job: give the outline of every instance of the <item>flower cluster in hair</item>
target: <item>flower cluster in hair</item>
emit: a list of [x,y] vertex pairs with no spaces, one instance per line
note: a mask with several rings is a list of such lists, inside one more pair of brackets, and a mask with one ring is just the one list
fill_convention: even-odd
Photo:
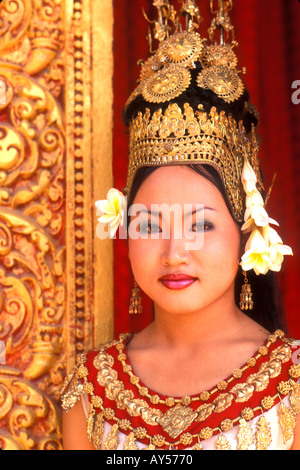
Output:
[[247,233],[252,232],[246,244],[245,253],[242,258],[241,262],[242,270],[247,271],[253,269],[257,275],[262,274],[266,274],[269,270],[279,272],[285,255],[293,255],[292,249],[288,246],[283,244],[282,240],[276,231],[269,225],[279,225],[275,220],[270,218],[266,210],[264,201],[256,186],[257,180],[256,174],[246,158],[242,176],[242,181],[246,197],[245,223],[242,227],[242,232]]

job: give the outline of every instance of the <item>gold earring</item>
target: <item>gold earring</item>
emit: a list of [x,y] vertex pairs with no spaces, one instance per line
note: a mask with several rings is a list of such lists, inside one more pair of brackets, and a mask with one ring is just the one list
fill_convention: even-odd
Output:
[[252,297],[253,295],[251,290],[251,286],[248,281],[247,276],[245,271],[243,271],[243,274],[245,278],[244,281],[244,285],[242,286],[242,290],[240,296],[240,309],[244,311],[251,310],[253,310],[254,306],[254,301],[253,303]]
[[131,292],[130,304],[129,309],[129,314],[132,315],[141,314],[143,309],[142,302],[141,292],[139,287],[136,281],[135,280],[134,287]]

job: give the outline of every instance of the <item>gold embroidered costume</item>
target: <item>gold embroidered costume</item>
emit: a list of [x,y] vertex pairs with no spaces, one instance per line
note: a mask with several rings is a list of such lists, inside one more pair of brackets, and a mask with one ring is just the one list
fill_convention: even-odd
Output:
[[96,449],[176,449],[231,449],[246,450],[251,449],[290,448],[300,405],[300,365],[292,363],[297,345],[293,340],[286,339],[279,329],[262,345],[254,356],[250,358],[244,366],[234,371],[230,377],[221,381],[212,390],[202,391],[199,395],[180,397],[165,397],[148,389],[134,374],[126,352],[131,335],[122,335],[119,339],[80,356],[74,372],[66,381],[66,390],[62,397],[62,406],[65,411],[69,411],[80,398],[88,399],[87,435]]

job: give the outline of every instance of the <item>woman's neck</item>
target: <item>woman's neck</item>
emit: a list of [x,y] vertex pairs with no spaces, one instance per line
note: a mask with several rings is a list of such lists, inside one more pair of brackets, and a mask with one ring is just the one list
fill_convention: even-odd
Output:
[[163,310],[157,305],[155,305],[155,320],[151,326],[151,332],[153,343],[167,344],[171,347],[191,347],[197,344],[213,343],[234,335],[250,321],[236,306],[232,294],[226,298],[223,298],[197,312],[184,312],[181,314],[175,314]]

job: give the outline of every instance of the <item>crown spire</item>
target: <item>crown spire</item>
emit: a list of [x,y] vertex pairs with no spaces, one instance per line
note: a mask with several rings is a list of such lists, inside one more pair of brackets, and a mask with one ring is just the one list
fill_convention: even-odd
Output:
[[153,25],[153,30],[149,29],[148,38],[149,48],[151,53],[153,52],[152,48],[153,38],[157,40],[161,43],[168,39],[171,34],[182,32],[183,28],[180,20],[181,16],[185,18],[185,29],[188,33],[197,30],[202,20],[202,18],[196,0],[180,0],[182,7],[178,12],[176,10],[169,0],[153,0],[153,6],[157,8],[158,12],[158,16],[157,20],[150,20],[147,16],[144,10],[143,11],[144,16],[149,24]]
[[210,8],[213,15],[216,15],[212,22],[210,27],[208,31],[211,42],[214,40],[215,33],[217,29],[220,30],[220,43],[222,46],[225,42],[224,37],[224,31],[226,31],[228,37],[230,32],[234,42],[234,28],[230,19],[229,15],[229,11],[231,11],[233,7],[233,0],[217,0],[218,4],[218,9],[214,10],[215,0],[210,0]]
[[149,27],[148,38],[149,48],[151,53],[153,52],[152,47],[153,38],[160,42],[160,43],[164,41],[169,37],[171,28],[169,23],[172,23],[178,27],[177,18],[177,13],[174,8],[170,3],[169,0],[153,0],[153,6],[157,8],[158,12],[158,20],[150,20],[143,9],[144,16],[148,23],[153,25],[153,32]]
[[188,31],[192,31],[198,28],[200,23],[202,19],[198,5],[197,5],[195,0],[181,0],[182,4],[183,4],[181,10],[182,16],[184,16],[186,20],[186,30]]

